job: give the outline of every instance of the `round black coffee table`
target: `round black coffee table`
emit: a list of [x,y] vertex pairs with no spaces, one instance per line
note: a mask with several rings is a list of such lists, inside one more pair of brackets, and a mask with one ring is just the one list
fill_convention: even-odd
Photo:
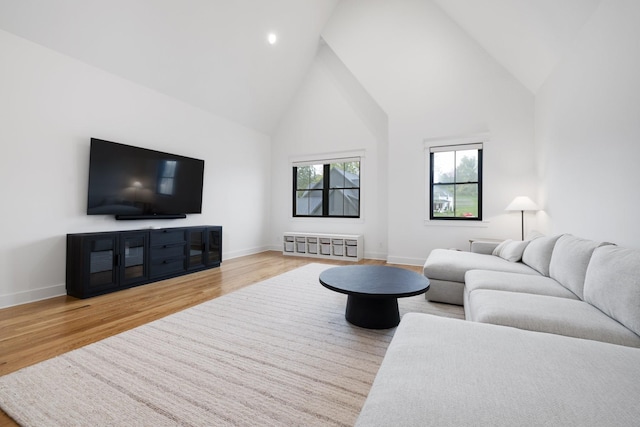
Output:
[[425,276],[409,270],[395,267],[383,266],[357,265],[359,266],[345,266],[330,268],[321,273],[319,277],[320,283],[330,290],[348,295],[345,317],[347,321],[358,326],[371,329],[385,329],[397,326],[400,321],[397,298],[414,296],[426,292],[429,287],[429,281]]

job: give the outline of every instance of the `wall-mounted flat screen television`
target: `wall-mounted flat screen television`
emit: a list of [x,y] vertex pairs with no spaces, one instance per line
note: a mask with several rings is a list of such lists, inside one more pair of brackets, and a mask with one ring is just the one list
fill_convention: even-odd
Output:
[[201,213],[204,169],[204,160],[167,153],[91,138],[87,212],[88,215],[115,215],[117,219],[141,219],[184,218],[186,214]]

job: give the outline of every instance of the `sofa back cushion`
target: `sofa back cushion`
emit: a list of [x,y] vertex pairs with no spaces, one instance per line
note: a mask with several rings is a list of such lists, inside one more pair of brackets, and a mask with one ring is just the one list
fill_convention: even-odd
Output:
[[595,248],[601,245],[601,243],[589,240],[581,239],[569,234],[564,234],[558,239],[554,247],[549,266],[549,276],[557,281],[575,294],[581,299],[583,299],[584,282],[587,268],[593,252]]
[[522,262],[534,269],[544,276],[549,276],[549,267],[554,247],[557,241],[562,235],[556,235],[558,236],[537,237],[530,241],[523,253],[522,258]]
[[640,250],[628,249],[615,246],[603,246],[594,250],[591,260],[587,269],[584,288],[584,300],[625,326],[636,334],[640,336]]

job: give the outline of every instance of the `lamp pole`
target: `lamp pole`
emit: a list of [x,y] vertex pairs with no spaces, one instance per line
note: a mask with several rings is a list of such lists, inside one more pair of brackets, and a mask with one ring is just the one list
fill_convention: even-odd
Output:
[[504,210],[511,211],[521,211],[521,239],[524,240],[524,211],[535,211],[539,209],[536,203],[532,201],[529,197],[523,196],[517,196]]
[[524,240],[524,210],[521,210],[521,240]]

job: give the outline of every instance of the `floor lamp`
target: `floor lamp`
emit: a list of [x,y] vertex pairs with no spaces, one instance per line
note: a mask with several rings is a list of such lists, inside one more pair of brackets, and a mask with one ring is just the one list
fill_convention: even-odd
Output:
[[522,240],[524,240],[524,211],[535,211],[539,210],[538,205],[528,197],[524,196],[518,196],[504,209],[507,211],[520,211],[521,213]]

